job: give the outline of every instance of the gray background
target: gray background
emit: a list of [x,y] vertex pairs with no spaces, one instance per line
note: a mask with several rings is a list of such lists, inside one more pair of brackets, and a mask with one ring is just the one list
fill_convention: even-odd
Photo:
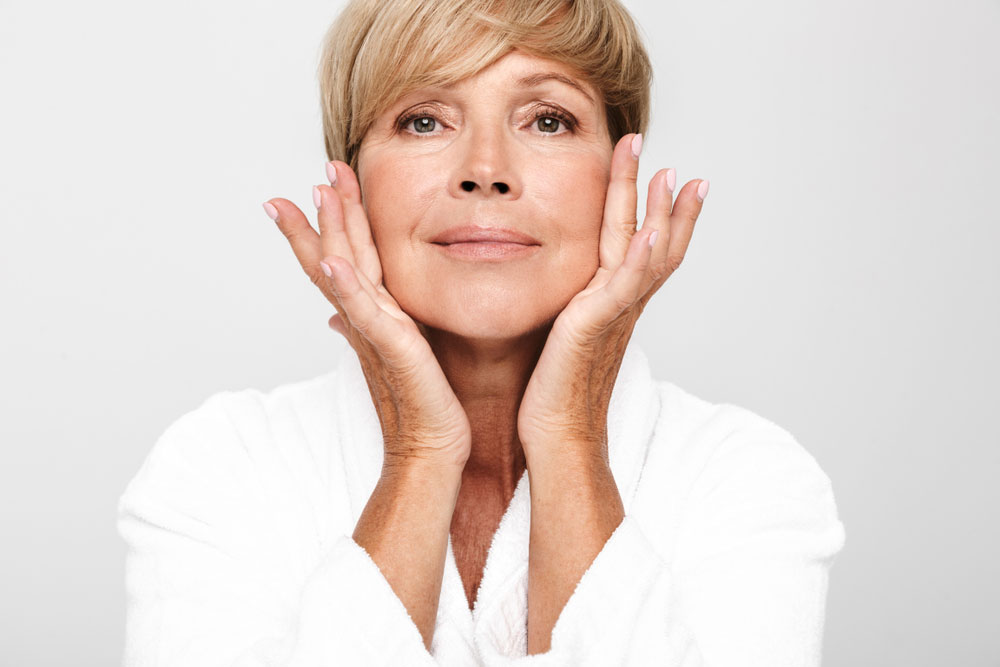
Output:
[[[653,300],[634,334],[653,360],[655,374],[711,401],[744,405],[792,431],[832,478],[848,542],[831,572],[824,665],[1000,666],[1000,563],[997,400],[1000,280],[995,192],[1000,173],[1000,5],[995,1],[671,2],[626,2],[642,26],[656,67],[655,102],[640,171],[640,221],[648,179],[661,167],[676,166],[680,182],[709,177],[712,187],[683,265]],[[2,344],[0,500],[0,664],[5,665],[111,665],[120,662],[124,631],[123,546],[115,530],[116,501],[165,426],[217,390],[274,386],[326,372],[347,345],[325,325],[333,310],[300,270],[285,239],[260,208],[264,199],[285,195],[312,215],[310,187],[325,180],[315,70],[321,36],[341,6],[339,2],[4,2],[0,7],[0,167]]]

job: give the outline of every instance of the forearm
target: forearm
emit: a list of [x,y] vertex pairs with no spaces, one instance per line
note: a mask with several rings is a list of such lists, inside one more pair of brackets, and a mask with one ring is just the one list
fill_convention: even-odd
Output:
[[531,504],[531,522],[529,544],[528,613],[528,655],[549,651],[552,631],[561,612],[585,572],[624,517],[624,509],[618,489],[608,464],[603,461],[572,462],[550,460],[529,465]]
[[369,553],[416,624],[429,651],[435,625],[450,526],[461,483],[461,469],[445,466],[413,465],[384,470],[355,528],[353,539]]

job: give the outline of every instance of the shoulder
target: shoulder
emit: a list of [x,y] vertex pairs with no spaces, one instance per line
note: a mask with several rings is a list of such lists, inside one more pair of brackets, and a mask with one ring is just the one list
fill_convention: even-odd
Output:
[[283,384],[269,391],[250,388],[214,392],[169,423],[152,445],[137,472],[127,485],[119,501],[119,509],[131,499],[176,497],[185,494],[194,500],[199,493],[221,493],[242,489],[281,460],[304,460],[310,457],[309,449],[319,442],[329,443],[334,417],[330,408],[333,376],[332,372],[317,377]]
[[831,490],[831,481],[814,457],[791,432],[768,418],[745,407],[728,403],[713,403],[689,392],[670,382],[661,380],[657,384],[661,398],[661,408],[657,423],[658,439],[667,434],[673,443],[671,455],[676,461],[691,466],[692,481],[699,481],[702,486],[721,475],[743,474],[752,476],[770,473],[793,473],[805,483],[817,485],[827,491]]
[[652,526],[664,520],[671,538],[662,544],[670,551],[674,538],[686,533],[727,534],[730,539],[762,528],[769,519],[774,530],[799,529],[822,534],[826,548],[836,553],[844,541],[843,528],[839,518],[832,482],[813,454],[790,432],[764,416],[740,405],[710,402],[670,382],[658,380],[661,406],[652,448],[643,475],[658,482],[643,485],[646,524]]

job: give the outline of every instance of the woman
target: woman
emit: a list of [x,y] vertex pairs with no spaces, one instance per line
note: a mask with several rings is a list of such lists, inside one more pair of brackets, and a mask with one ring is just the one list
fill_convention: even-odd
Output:
[[676,195],[674,169],[660,169],[650,182],[643,226],[636,229],[637,173],[649,103],[650,64],[629,14],[615,1],[357,0],[348,5],[327,36],[320,73],[330,184],[314,188],[319,234],[292,201],[275,197],[264,204],[304,269],[337,310],[329,323],[354,349],[331,374],[262,393],[251,390],[218,393],[167,429],[120,501],[120,530],[129,545],[126,665],[507,665],[526,660],[551,665],[819,665],[828,568],[845,540],[828,477],[788,432],[742,407],[714,405],[650,376],[646,356],[628,341],[641,311],[681,262],[708,191],[708,180],[691,180]]

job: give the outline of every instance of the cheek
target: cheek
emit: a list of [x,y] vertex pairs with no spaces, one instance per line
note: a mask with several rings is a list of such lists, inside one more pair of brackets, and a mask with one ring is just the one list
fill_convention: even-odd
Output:
[[559,239],[561,244],[568,245],[592,244],[595,251],[600,237],[605,196],[607,191],[609,174],[604,160],[599,156],[588,155],[570,155],[558,164],[547,164],[535,174],[536,183],[539,190],[536,198],[540,212],[551,225],[550,237]]
[[583,288],[596,272],[599,262],[599,245],[604,213],[604,206],[608,183],[608,170],[603,160],[593,159],[580,160],[574,165],[551,171],[547,181],[543,201],[544,214],[551,227],[551,237],[557,244],[558,249],[554,269],[564,276],[558,292],[570,291],[574,293]]
[[415,228],[428,206],[430,193],[435,186],[420,177],[419,173],[400,165],[399,161],[381,160],[369,163],[364,172],[363,200],[372,236],[383,262],[384,269],[396,262],[405,262]]

